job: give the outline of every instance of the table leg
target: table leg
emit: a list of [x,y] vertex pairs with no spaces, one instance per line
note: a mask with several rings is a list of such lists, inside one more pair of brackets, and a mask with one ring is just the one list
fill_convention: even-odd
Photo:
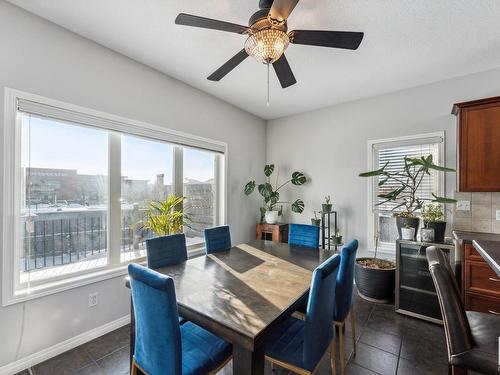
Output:
[[233,344],[233,373],[240,375],[264,375],[265,354],[265,350],[264,346],[258,347],[251,351],[241,346]]

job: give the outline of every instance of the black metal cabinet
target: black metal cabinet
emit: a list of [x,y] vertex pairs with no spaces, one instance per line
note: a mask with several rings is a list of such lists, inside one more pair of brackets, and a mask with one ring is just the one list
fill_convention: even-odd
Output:
[[442,319],[439,304],[434,286],[428,267],[426,252],[427,247],[434,246],[444,250],[449,257],[450,252],[454,250],[454,244],[438,244],[413,241],[397,240],[396,245],[396,295],[395,308],[397,312],[418,318],[442,324]]

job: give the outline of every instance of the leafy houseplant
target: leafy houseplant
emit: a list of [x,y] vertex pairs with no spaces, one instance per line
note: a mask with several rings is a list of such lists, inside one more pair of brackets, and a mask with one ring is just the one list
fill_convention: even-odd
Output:
[[445,214],[444,209],[442,205],[438,203],[429,203],[424,206],[422,210],[422,217],[425,227],[429,228],[434,230],[434,242],[444,242],[444,237],[446,229],[446,225]]
[[[405,157],[403,170],[387,170],[388,162],[382,167],[373,171],[362,173],[358,176],[365,177],[376,177],[379,179],[378,184],[380,191],[378,197],[384,199],[375,206],[383,205],[388,202],[395,203],[395,205],[392,209],[396,218],[396,222],[400,239],[401,237],[401,228],[405,225],[409,225],[415,229],[415,236],[419,226],[419,220],[417,213],[422,209],[424,201],[431,201],[441,203],[452,203],[456,200],[437,196],[433,194],[433,199],[423,198],[418,196],[418,191],[424,177],[431,174],[431,170],[446,172],[454,172],[455,170],[434,164],[432,154],[425,157],[415,158]],[[384,186],[388,186],[387,190]]]
[[322,204],[322,211],[326,213],[328,213],[332,211],[332,204],[330,202],[331,198],[329,194],[328,196],[325,197],[325,203]]
[[355,282],[360,296],[372,302],[384,303],[390,301],[394,292],[395,282],[395,264],[391,261],[377,258],[378,243],[379,237],[377,234],[374,239],[375,245],[375,250],[374,257],[365,257],[356,259],[355,268]]
[[317,212],[315,210],[314,212],[314,218],[311,218],[311,224],[316,226],[320,226],[321,222],[321,218],[320,220],[317,216]]
[[189,223],[192,221],[189,215],[187,215],[181,207],[185,201],[185,197],[180,197],[172,195],[169,195],[165,201],[152,201],[146,214],[140,225],[142,229],[151,231],[158,236],[165,236],[178,233],[182,233],[184,226],[189,226]]
[[275,169],[274,163],[264,166],[264,173],[266,178],[264,183],[257,185],[255,181],[250,181],[246,184],[244,189],[245,195],[249,196],[254,191],[256,186],[258,191],[263,198],[264,203],[261,209],[261,220],[263,215],[265,216],[266,222],[270,224],[276,223],[279,215],[282,215],[283,204],[290,204],[292,212],[302,213],[304,209],[304,203],[301,199],[297,199],[293,202],[288,202],[280,201],[280,189],[290,183],[297,186],[305,184],[308,181],[303,173],[296,171],[292,173],[291,178],[287,180],[283,183],[279,183],[279,173],[277,173],[274,185],[274,187],[271,182],[271,176]]

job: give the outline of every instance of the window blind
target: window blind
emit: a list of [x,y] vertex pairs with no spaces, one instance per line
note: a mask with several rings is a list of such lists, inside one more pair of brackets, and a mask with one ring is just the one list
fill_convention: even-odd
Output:
[[72,122],[88,126],[110,130],[122,133],[126,133],[143,137],[166,141],[170,143],[202,149],[223,154],[226,150],[226,146],[224,143],[210,140],[181,132],[147,124],[141,124],[123,119],[121,119],[117,116],[105,116],[98,113],[88,112],[84,110],[71,110],[24,99],[17,99],[17,106],[18,111],[34,115]]
[[[379,144],[374,149],[375,153],[374,168],[381,168],[387,163],[386,171],[391,172],[402,172],[404,169],[404,161],[405,157],[418,158],[425,157],[432,153],[435,164],[439,162],[439,145],[443,140],[439,137],[434,137],[423,141],[425,143],[413,144]],[[432,193],[439,194],[439,177],[437,171],[431,171],[431,175],[425,175],[417,192],[417,197],[428,199],[432,199]],[[379,187],[378,182],[386,178],[383,175],[374,181],[374,202],[379,203],[384,202],[385,198],[379,198],[378,195],[393,191],[401,186],[397,181],[391,180],[387,181],[383,186]],[[379,211],[390,211],[398,205],[398,203],[389,201],[375,208]],[[398,212],[404,208],[397,208]]]

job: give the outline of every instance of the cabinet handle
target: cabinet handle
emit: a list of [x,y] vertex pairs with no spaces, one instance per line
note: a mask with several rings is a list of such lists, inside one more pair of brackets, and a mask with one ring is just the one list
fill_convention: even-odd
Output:
[[490,281],[499,282],[500,282],[500,279],[495,278],[491,277],[489,279]]
[[489,310],[489,313],[500,316],[500,313],[497,312],[492,310]]

